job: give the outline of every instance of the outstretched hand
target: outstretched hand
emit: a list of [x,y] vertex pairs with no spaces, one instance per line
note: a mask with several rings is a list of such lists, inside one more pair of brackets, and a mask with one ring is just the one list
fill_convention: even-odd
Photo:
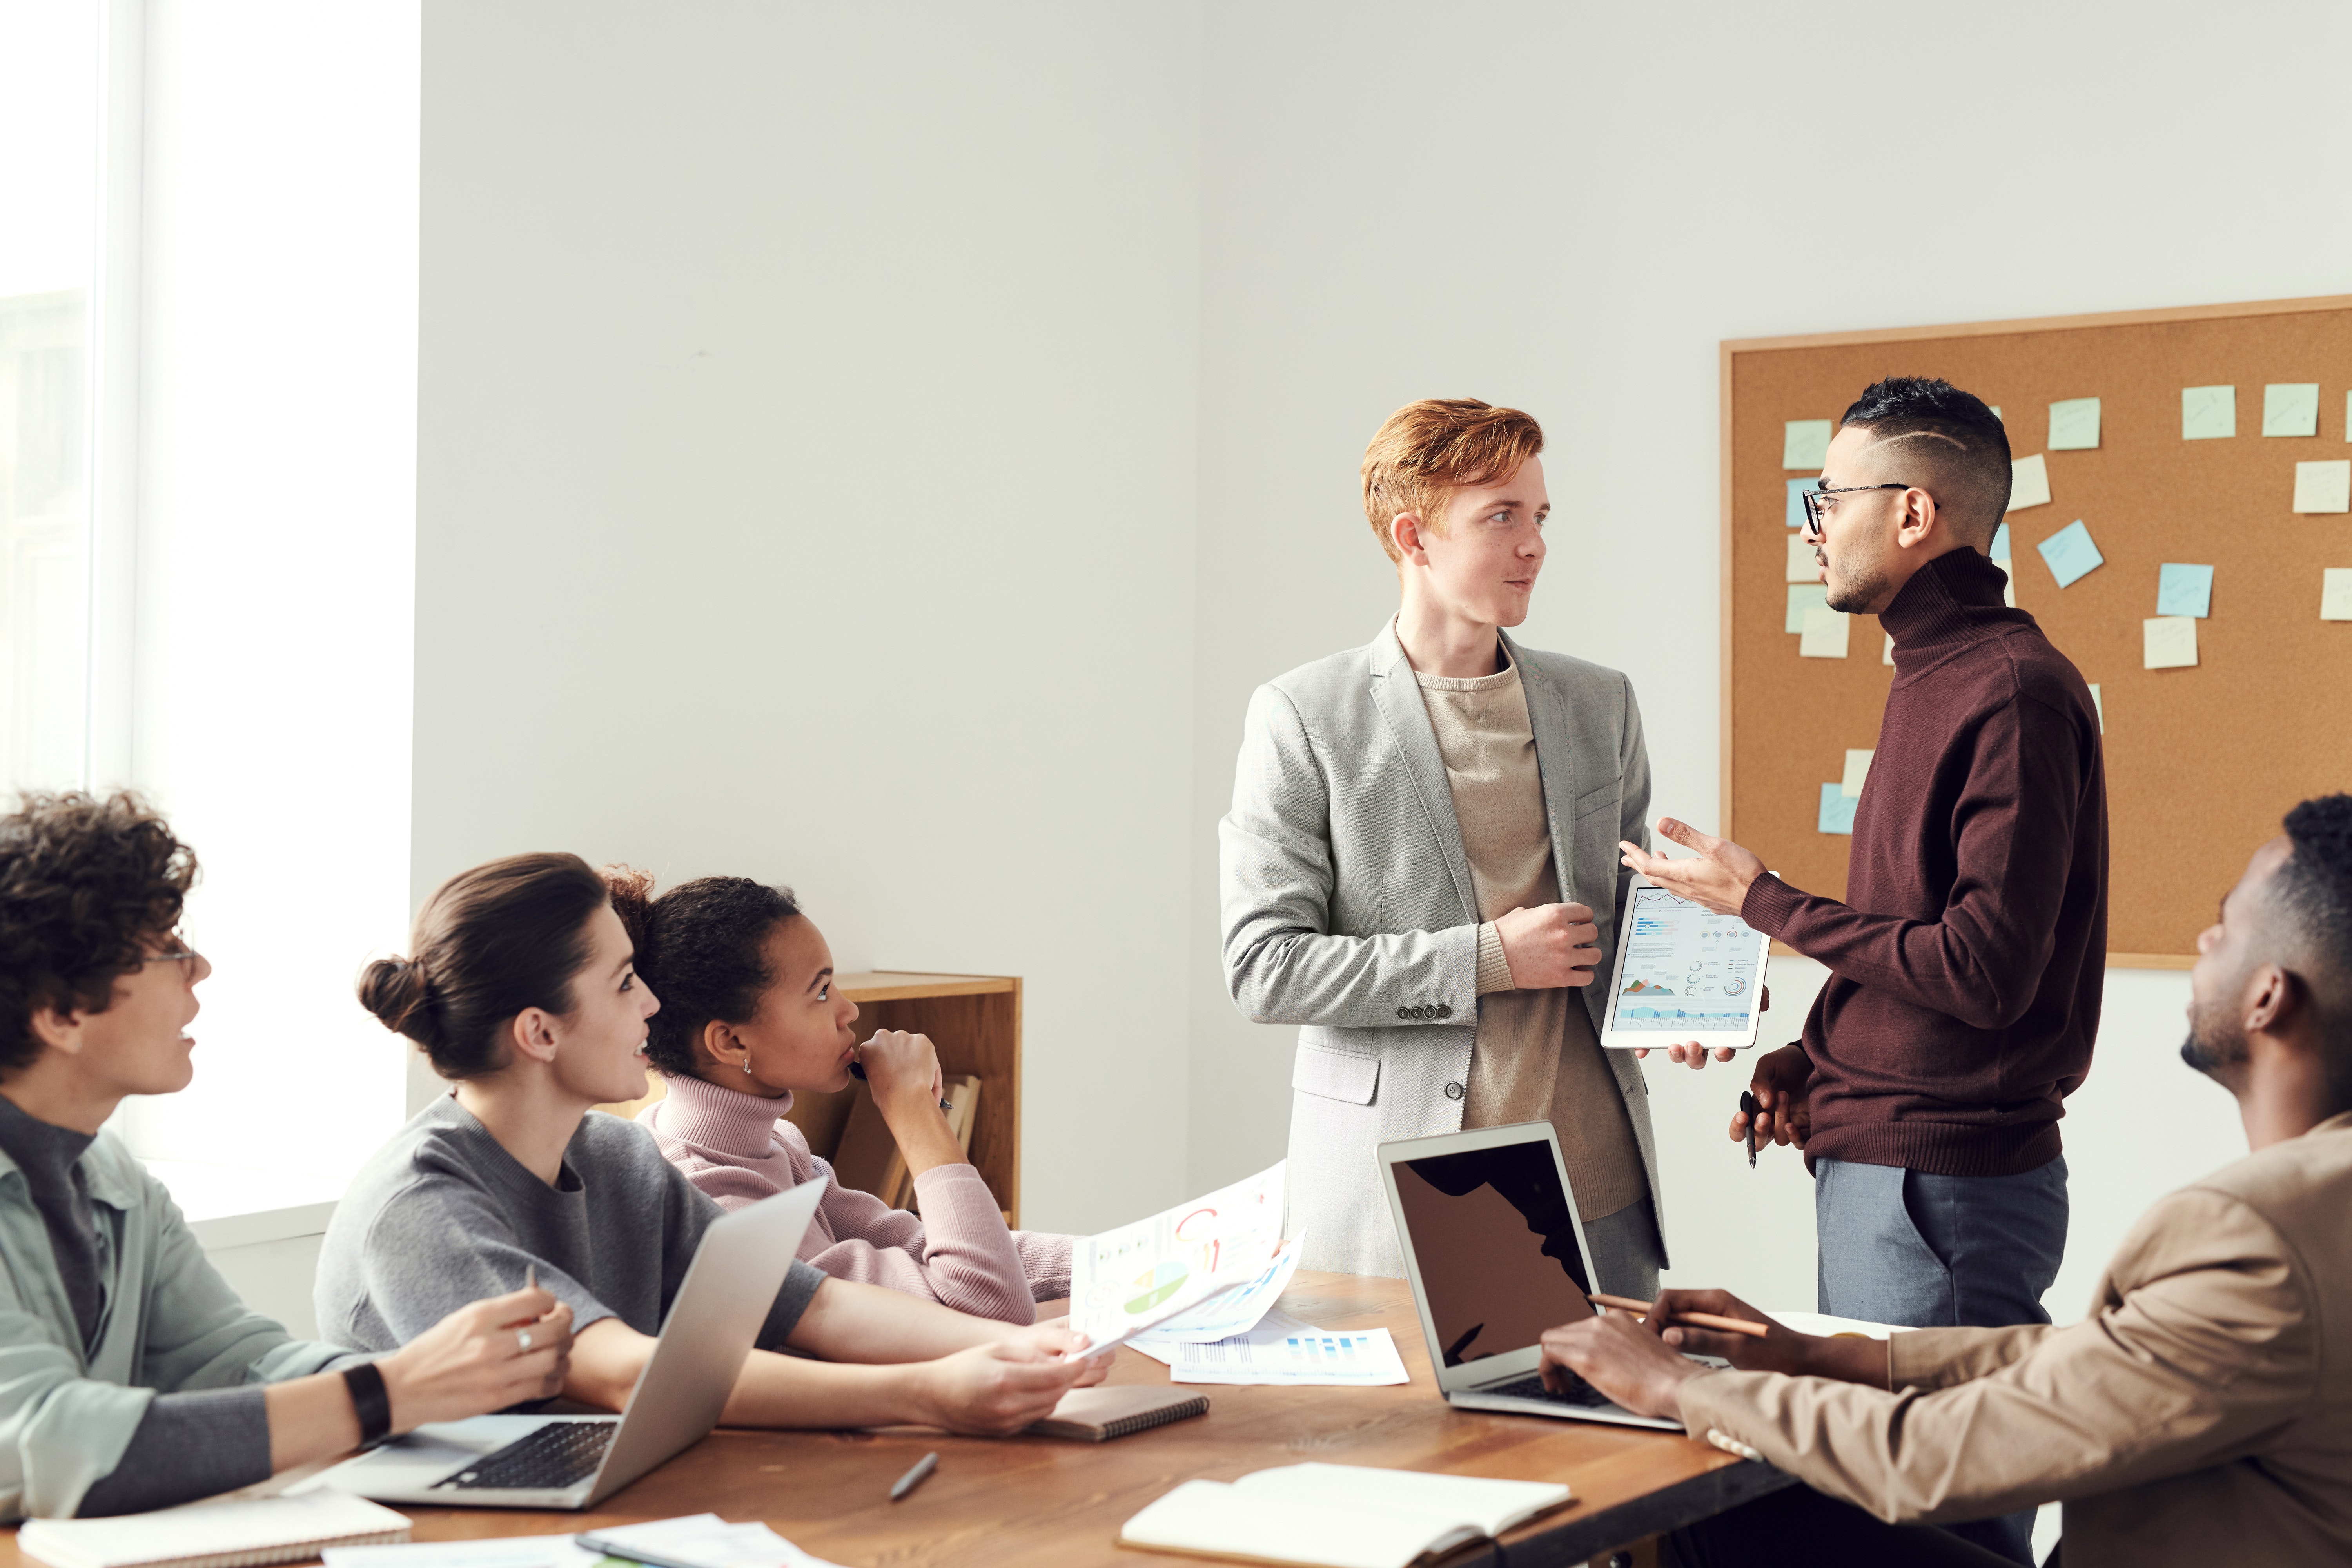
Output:
[[1701,832],[1672,817],[1660,820],[1659,835],[1696,852],[1696,859],[1672,860],[1653,855],[1630,841],[1621,840],[1622,863],[1677,897],[1686,899],[1719,914],[1740,914],[1749,888],[1767,869],[1759,857],[1739,845]]

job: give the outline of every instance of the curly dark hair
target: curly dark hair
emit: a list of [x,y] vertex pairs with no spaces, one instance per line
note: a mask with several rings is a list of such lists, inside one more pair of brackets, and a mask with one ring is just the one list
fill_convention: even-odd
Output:
[[2273,875],[2272,906],[2282,915],[2294,952],[2294,964],[2311,988],[2323,1031],[2333,1045],[2333,1078],[2340,1079],[2347,1096],[2352,1096],[2352,795],[2336,794],[2303,801],[2286,815],[2283,824],[2292,853]]
[[648,1022],[647,1057],[654,1068],[668,1076],[693,1076],[698,1068],[697,1043],[712,1019],[735,1024],[749,1020],[773,979],[763,952],[766,939],[780,924],[803,913],[791,890],[737,877],[710,877],[687,882],[654,898],[652,876],[617,865],[603,870],[613,905],[635,945],[635,970],[662,1004]]
[[115,982],[142,966],[150,945],[174,929],[199,869],[194,851],[175,837],[162,816],[132,792],[101,799],[82,792],[26,794],[15,812],[0,818],[0,1075],[14,1073],[37,1060],[44,1047],[31,1030],[32,1017],[43,1010],[100,1012],[111,1005]]

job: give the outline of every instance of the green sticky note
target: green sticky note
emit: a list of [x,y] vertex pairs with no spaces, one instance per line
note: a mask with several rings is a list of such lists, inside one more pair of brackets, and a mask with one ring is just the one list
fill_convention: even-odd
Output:
[[1790,634],[1801,636],[1805,629],[1804,615],[1808,609],[1826,608],[1826,584],[1788,584],[1784,630]]
[[2234,384],[2183,388],[2182,395],[2182,439],[2190,440],[2234,437],[2235,432]]
[[1787,502],[1785,516],[1786,526],[1791,529],[1801,529],[1806,521],[1804,507],[1801,497],[1806,491],[1817,491],[1821,486],[1819,477],[1786,480]]
[[2002,419],[2002,413],[2000,405],[1989,405],[1990,412],[1997,421]]
[[2053,450],[2096,449],[2100,444],[2101,404],[2097,397],[2053,402],[2049,406],[2049,435],[2047,448]]
[[1832,433],[1832,422],[1825,419],[1812,420],[1790,420],[1784,423],[1783,469],[1818,469],[1823,465]]
[[2263,436],[2267,437],[2314,437],[2317,434],[2319,384],[2270,384],[2264,389]]
[[1817,828],[1823,835],[1852,835],[1860,795],[1846,795],[1841,783],[1832,782],[1820,784]]

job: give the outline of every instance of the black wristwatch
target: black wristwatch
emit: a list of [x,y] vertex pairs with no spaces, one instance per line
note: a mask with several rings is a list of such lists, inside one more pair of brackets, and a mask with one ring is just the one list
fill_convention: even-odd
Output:
[[345,1381],[361,1429],[361,1447],[371,1447],[383,1441],[391,1433],[392,1421],[389,1395],[383,1375],[373,1363],[362,1363],[342,1369],[341,1375]]

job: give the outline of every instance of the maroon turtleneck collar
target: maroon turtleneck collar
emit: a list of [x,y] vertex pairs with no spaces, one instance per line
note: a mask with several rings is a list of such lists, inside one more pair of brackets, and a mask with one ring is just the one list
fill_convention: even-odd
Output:
[[1952,646],[1977,640],[1995,628],[2007,626],[2032,626],[2036,624],[2029,613],[2005,605],[2003,591],[2008,579],[1984,554],[1964,546],[1935,558],[1915,574],[1879,616],[1884,631],[1894,639],[1896,679],[1901,680],[1926,668],[1935,655]]

